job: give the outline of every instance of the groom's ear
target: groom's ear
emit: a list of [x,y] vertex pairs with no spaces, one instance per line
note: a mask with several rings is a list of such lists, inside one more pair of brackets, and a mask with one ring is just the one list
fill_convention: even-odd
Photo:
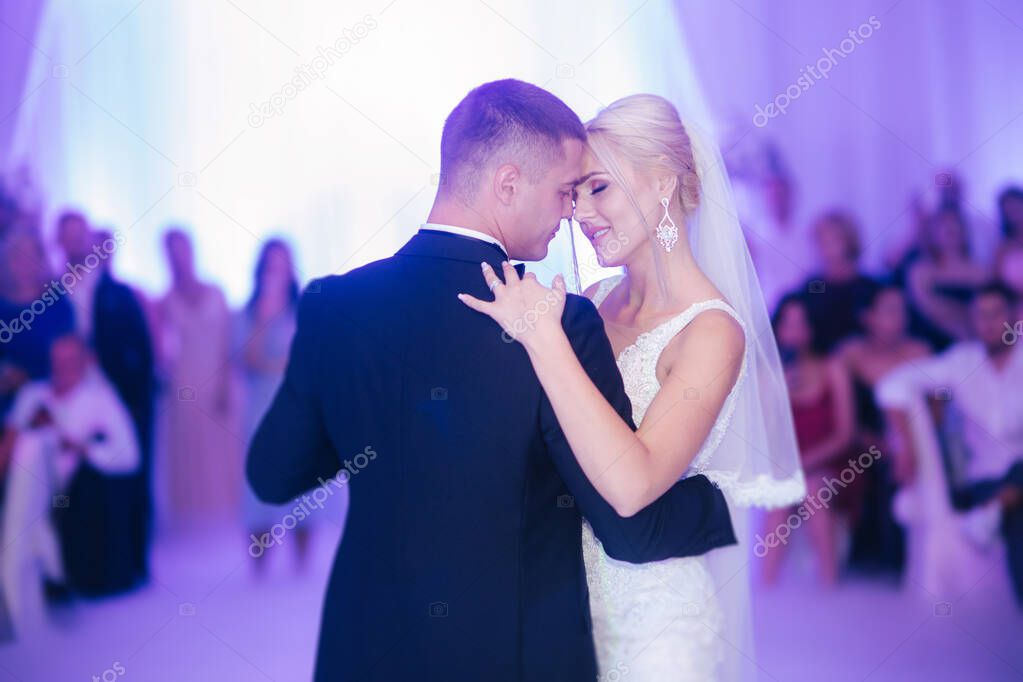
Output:
[[495,171],[493,178],[493,190],[495,195],[502,204],[509,205],[512,201],[517,191],[521,176],[519,169],[513,164],[504,164]]

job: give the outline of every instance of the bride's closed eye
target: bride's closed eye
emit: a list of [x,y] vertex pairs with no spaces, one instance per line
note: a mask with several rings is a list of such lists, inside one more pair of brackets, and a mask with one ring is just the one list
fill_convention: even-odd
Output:
[[599,184],[591,188],[589,194],[592,196],[597,194],[605,190],[608,186],[608,184],[604,183],[603,184]]

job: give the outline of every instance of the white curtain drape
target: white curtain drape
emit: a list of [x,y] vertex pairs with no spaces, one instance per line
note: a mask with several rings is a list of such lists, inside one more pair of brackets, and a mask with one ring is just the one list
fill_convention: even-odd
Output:
[[[1023,88],[1018,86],[1023,55],[1023,4],[1006,0],[988,2],[911,0],[850,3],[834,1],[813,4],[754,0],[711,3],[677,1],[677,14],[712,113],[722,132],[722,146],[732,159],[755,157],[768,142],[778,146],[796,180],[799,223],[804,224],[823,208],[837,205],[853,211],[863,222],[866,265],[878,268],[887,250],[911,228],[909,202],[914,191],[933,195],[938,174],[951,167],[966,181],[966,209],[973,226],[974,247],[982,257],[990,255],[997,237],[995,195],[1009,181],[1023,182]],[[766,106],[793,84],[829,50],[842,50],[842,41],[873,17],[880,26],[843,57],[833,53],[835,66],[792,101],[787,111],[759,127],[752,122],[758,106]]]

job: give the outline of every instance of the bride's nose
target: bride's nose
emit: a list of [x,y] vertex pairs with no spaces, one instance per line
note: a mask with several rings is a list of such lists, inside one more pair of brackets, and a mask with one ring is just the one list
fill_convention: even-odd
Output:
[[574,216],[576,221],[581,223],[590,219],[594,216],[591,203],[587,199],[580,195],[575,200]]

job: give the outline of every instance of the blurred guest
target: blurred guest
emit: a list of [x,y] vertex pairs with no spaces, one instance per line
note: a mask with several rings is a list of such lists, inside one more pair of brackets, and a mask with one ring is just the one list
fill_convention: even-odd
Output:
[[921,246],[929,215],[921,196],[918,192],[911,199],[910,204],[911,228],[904,236],[898,237],[888,247],[883,259],[883,265],[889,273],[892,282],[901,287],[905,287],[908,270],[920,257],[922,251]]
[[859,228],[851,215],[838,211],[830,211],[819,217],[814,224],[813,233],[820,271],[804,284],[805,304],[814,333],[815,347],[819,352],[829,353],[843,340],[863,331],[857,313],[878,288],[878,283],[859,269],[861,246]]
[[[891,271],[891,280],[904,288],[908,283],[908,271],[924,254],[929,232],[932,228],[932,218],[935,213],[944,210],[956,211],[964,216],[969,216],[968,222],[973,225],[986,227],[986,220],[975,212],[970,212],[963,198],[966,192],[962,178],[951,170],[947,169],[937,173],[928,192],[916,192],[912,198],[910,208],[913,228],[908,239],[898,242],[890,249],[884,263]],[[978,246],[985,247],[985,235],[976,233],[967,236]],[[987,252],[987,248],[980,248],[982,252]]]
[[949,480],[954,507],[961,510],[979,509],[990,519],[992,531],[999,526],[1006,545],[1009,567],[1018,599],[1023,604],[1023,460],[1023,401],[1016,399],[1023,381],[1023,352],[1016,336],[1007,331],[1015,301],[1012,292],[1002,284],[990,284],[979,289],[971,305],[971,321],[977,340],[959,342],[939,356],[915,360],[893,372],[879,383],[877,395],[880,403],[891,411],[893,428],[898,429],[909,456],[913,456],[913,442],[904,410],[913,398],[928,393],[937,392],[942,401],[949,401],[961,418],[961,439],[966,451],[961,470],[962,480]]
[[812,258],[808,245],[808,235],[796,223],[794,199],[795,192],[792,179],[778,164],[773,164],[768,173],[758,186],[760,196],[756,197],[742,221],[768,309],[772,310],[783,295],[798,287],[812,270]]
[[880,380],[900,364],[931,354],[927,344],[908,335],[908,318],[903,290],[893,285],[882,285],[867,302],[860,314],[865,333],[849,340],[837,351],[837,359],[844,364],[853,381],[857,417],[856,422],[857,440],[861,449],[876,445],[883,454],[865,474],[849,562],[861,567],[897,571],[901,570],[904,552],[902,533],[891,512],[897,477],[891,468],[901,460],[893,460],[884,439],[885,425],[882,412],[875,400],[874,389]]
[[1023,187],[1013,186],[1001,191],[998,201],[1002,238],[996,257],[996,274],[999,280],[1011,288],[1019,300],[1023,295]]
[[0,240],[4,239],[17,222],[20,212],[19,207],[14,197],[0,178]]
[[883,415],[874,398],[874,389],[878,382],[892,370],[905,362],[930,355],[930,348],[925,342],[909,335],[907,306],[904,292],[900,287],[883,283],[865,302],[858,314],[865,333],[849,338],[836,352],[836,358],[845,365],[852,378],[855,392],[857,419],[856,424],[858,441],[863,445],[878,444],[884,441],[885,427]]
[[[849,375],[842,363],[821,355],[815,350],[814,334],[803,297],[793,295],[781,300],[773,321],[775,332],[785,366],[798,444],[806,478],[809,497],[821,500],[820,493],[837,474],[845,455],[850,452],[855,433],[855,416],[852,387]],[[821,508],[815,506],[805,524],[819,565],[820,576],[824,584],[831,585],[836,581],[838,568],[835,513],[828,503]],[[785,547],[782,543],[765,554],[763,578],[766,584],[776,583]],[[792,509],[779,509],[768,512],[765,516],[768,533],[786,524]]]
[[[244,383],[245,402],[242,417],[243,433],[246,441],[250,440],[271,403],[282,380],[295,327],[299,287],[289,246],[283,240],[271,239],[263,245],[255,269],[253,293],[245,307],[237,313],[235,323],[235,354]],[[246,484],[243,493],[243,514],[246,527],[254,542],[263,537],[262,545],[267,545],[265,538],[273,525],[281,522],[290,506],[269,505],[260,501]],[[299,561],[303,566],[307,553],[309,534],[307,524],[293,530],[295,548]],[[255,555],[257,567],[262,565],[267,552],[261,551]]]
[[93,234],[83,214],[71,210],[62,214],[57,221],[56,238],[66,260],[65,268],[69,271],[75,273],[77,281],[68,298],[75,310],[75,320],[77,332],[85,339],[91,339],[95,292],[102,273],[101,265],[108,254],[102,252],[92,253]]
[[143,468],[147,473],[151,467],[153,405],[156,384],[154,350],[145,308],[145,303],[138,291],[112,276],[113,251],[119,243],[117,235],[107,231],[99,231],[92,234],[93,249],[99,246],[109,256],[103,261],[92,308],[92,343],[103,371],[115,387],[131,413],[137,428],[143,453]]
[[238,508],[234,496],[240,487],[240,446],[231,432],[230,413],[230,314],[223,294],[217,286],[201,281],[196,274],[191,240],[182,230],[172,229],[165,236],[165,247],[172,278],[171,288],[159,303],[161,350],[166,382],[161,433],[165,459],[168,511],[172,519],[183,522],[223,519]]
[[943,350],[956,341],[969,337],[969,303],[974,293],[989,277],[988,270],[973,259],[970,252],[967,227],[962,214],[958,209],[945,207],[938,210],[931,218],[924,234],[921,256],[909,269],[907,278],[909,298],[915,314],[913,330],[929,341],[937,350]]
[[46,378],[49,373],[49,349],[53,339],[74,330],[74,311],[66,296],[68,283],[73,286],[75,279],[73,273],[66,273],[56,281],[52,280],[42,243],[37,233],[24,229],[19,229],[7,234],[0,244],[0,414],[6,412],[18,387],[26,381]]
[[[148,324],[137,294],[128,286],[118,281],[111,273],[113,256],[120,243],[120,235],[93,231],[82,213],[66,212],[57,221],[57,240],[64,253],[68,270],[77,269],[83,276],[68,298],[76,309],[76,322],[79,334],[91,344],[100,367],[129,411],[138,437],[142,461],[138,483],[147,509],[151,509],[151,472],[155,386],[154,356]],[[149,526],[152,512],[148,511],[140,521],[144,529]],[[141,571],[145,572],[145,551],[139,558]]]
[[153,350],[141,296],[133,288],[117,280],[112,274],[114,253],[124,239],[118,234],[92,230],[84,216],[75,212],[66,212],[58,219],[57,240],[62,250],[69,269],[82,267],[80,271],[87,271],[69,297],[76,310],[75,320],[78,333],[94,347],[100,366],[132,413],[145,450],[150,437],[154,383]]
[[[71,590],[91,595],[106,594],[134,587],[141,578],[136,560],[138,497],[131,481],[140,464],[137,440],[129,415],[112,387],[94,367],[89,349],[81,338],[70,333],[55,340],[51,347],[52,374],[48,381],[33,381],[22,388],[9,415],[11,465],[9,471],[3,526],[5,549],[2,560],[5,592],[9,600],[14,597],[15,613],[21,613],[21,598],[40,591],[39,563],[45,575],[52,579],[63,579]],[[61,550],[56,551],[50,517],[54,510]]]

